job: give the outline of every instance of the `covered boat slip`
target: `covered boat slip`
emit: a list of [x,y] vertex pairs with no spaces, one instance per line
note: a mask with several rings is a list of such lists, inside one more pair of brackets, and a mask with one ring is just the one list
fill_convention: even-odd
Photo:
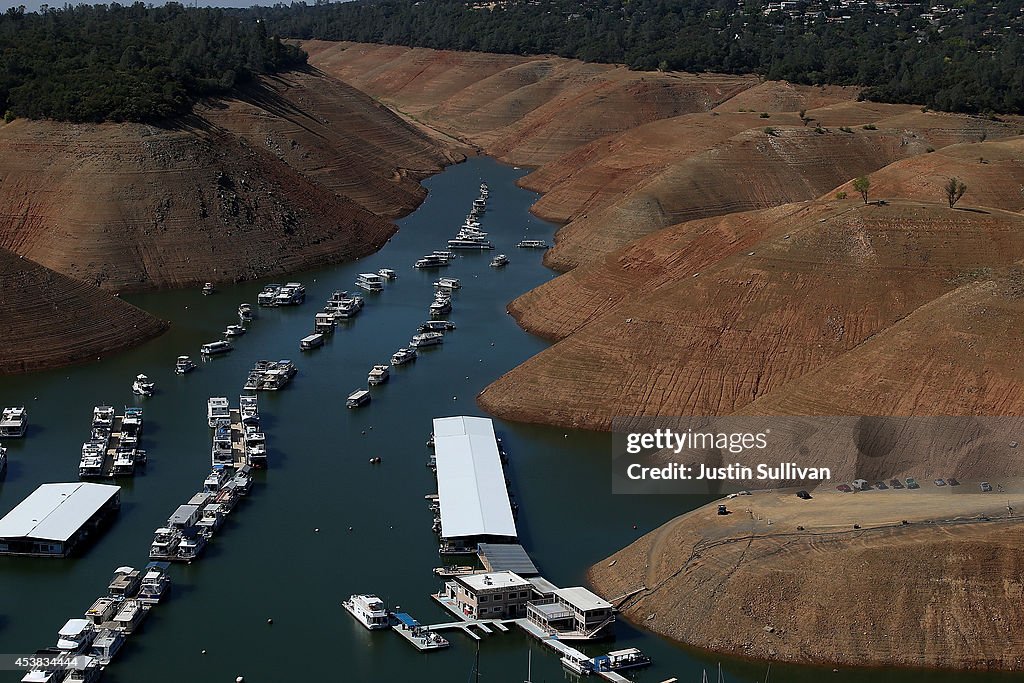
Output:
[[68,555],[78,543],[86,538],[120,507],[120,486],[75,482],[43,484],[0,520],[0,554],[63,557]]
[[486,418],[460,416],[434,419],[433,424],[442,538],[445,542],[475,547],[479,541],[515,542],[517,533],[501,460],[492,421]]

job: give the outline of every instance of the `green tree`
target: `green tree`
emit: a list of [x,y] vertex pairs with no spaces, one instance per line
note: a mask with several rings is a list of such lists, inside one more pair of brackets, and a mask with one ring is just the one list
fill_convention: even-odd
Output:
[[871,183],[867,176],[860,176],[853,181],[853,187],[861,196],[866,205],[868,202],[869,191]]
[[956,177],[950,177],[944,186],[944,193],[947,201],[950,208],[953,208],[957,202],[961,199],[968,189],[966,184]]

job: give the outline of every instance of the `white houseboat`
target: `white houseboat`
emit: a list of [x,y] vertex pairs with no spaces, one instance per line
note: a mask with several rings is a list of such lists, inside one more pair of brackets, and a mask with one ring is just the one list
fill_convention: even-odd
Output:
[[413,348],[407,348],[403,347],[396,351],[391,358],[391,364],[395,366],[404,364],[415,361],[417,356],[417,351]]
[[243,325],[239,324],[231,324],[233,325],[228,325],[223,333],[225,337],[237,337],[245,334],[247,330]]
[[252,306],[248,303],[241,303],[238,308],[238,317],[241,322],[245,323],[253,320],[254,315]]
[[211,397],[208,401],[208,424],[210,428],[215,428],[220,420],[230,420],[230,411],[227,397]]
[[132,392],[137,395],[146,396],[152,396],[155,390],[155,383],[152,381],[144,374],[138,374],[132,385]]
[[371,396],[369,390],[361,389],[355,391],[348,396],[346,402],[346,406],[349,408],[358,408],[371,402]]
[[397,274],[395,270],[388,268],[383,268],[378,271],[378,275],[385,279],[385,280],[392,281],[397,279]]
[[440,332],[424,332],[414,336],[410,341],[410,345],[417,348],[433,346],[443,344],[444,338],[444,334]]
[[277,296],[280,291],[282,286],[279,284],[267,284],[258,295],[257,300],[259,306],[277,306]]
[[27,430],[28,418],[28,414],[25,407],[5,407],[2,412],[2,417],[0,417],[0,438],[19,438],[24,436]]
[[229,341],[223,340],[218,340],[201,346],[200,351],[201,355],[206,356],[212,356],[227,353],[233,350],[233,346]]
[[385,284],[385,280],[380,274],[372,273],[362,273],[357,276],[355,283],[356,286],[369,292],[378,292],[383,291]]
[[389,366],[378,364],[379,365],[374,365],[368,375],[368,384],[372,386],[383,384],[385,382],[389,379]]
[[182,355],[177,358],[175,366],[175,373],[180,375],[187,374],[197,367],[194,361],[187,355]]
[[300,340],[300,350],[311,350],[323,346],[325,337],[323,333],[316,333],[309,335]]
[[202,295],[209,295],[215,293],[215,288],[213,282],[206,282],[202,289]]
[[508,264],[509,260],[508,256],[504,254],[498,254],[492,259],[490,263],[490,267],[500,268]]
[[516,246],[520,248],[534,248],[545,249],[548,247],[547,243],[543,240],[526,239],[519,242]]
[[374,595],[353,595],[342,603],[344,608],[366,628],[372,630],[387,629],[390,624],[390,616],[382,600]]
[[440,277],[434,284],[435,288],[443,290],[455,290],[461,288],[461,282],[458,278]]
[[138,596],[139,600],[145,604],[158,604],[170,588],[170,578],[167,572],[168,564],[161,562],[151,562],[145,568]]

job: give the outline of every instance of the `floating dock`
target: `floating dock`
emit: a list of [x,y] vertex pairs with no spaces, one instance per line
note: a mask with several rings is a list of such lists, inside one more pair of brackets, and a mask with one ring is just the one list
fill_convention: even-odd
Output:
[[434,630],[424,627],[410,615],[404,612],[391,614],[397,623],[392,625],[392,629],[398,633],[418,650],[422,652],[443,649],[450,646],[450,642]]

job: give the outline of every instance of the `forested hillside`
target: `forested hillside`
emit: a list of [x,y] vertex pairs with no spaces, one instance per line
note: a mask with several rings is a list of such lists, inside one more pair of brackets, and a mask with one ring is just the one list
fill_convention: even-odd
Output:
[[304,64],[305,54],[268,34],[262,21],[222,10],[186,8],[176,2],[155,8],[138,3],[131,5],[68,6],[32,14],[15,7],[0,16],[0,111],[8,117],[48,118],[71,121],[140,121],[160,119],[187,112],[197,97],[228,92],[237,84],[249,80],[253,75]]
[[822,83],[865,86],[864,96],[882,101],[925,104],[939,109],[968,112],[1024,112],[1024,46],[1020,3],[1011,1],[941,0],[936,3],[829,1],[770,2],[759,0],[511,0],[500,2],[464,2],[460,0],[357,0],[353,2],[281,5],[253,10],[282,36],[521,54],[554,54],[591,61],[628,64],[631,68],[748,73],[805,84]]

